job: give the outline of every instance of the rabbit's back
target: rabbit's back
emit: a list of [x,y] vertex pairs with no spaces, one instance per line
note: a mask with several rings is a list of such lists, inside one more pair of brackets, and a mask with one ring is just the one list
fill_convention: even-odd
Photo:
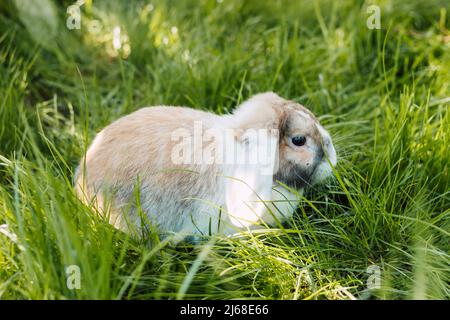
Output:
[[[193,134],[194,127],[200,125],[206,129],[212,127],[220,127],[222,119],[217,115],[183,107],[147,107],[139,110],[112,123],[97,135],[82,161],[76,178],[77,190],[80,196],[88,201],[95,198],[98,210],[109,213],[111,222],[118,227],[125,230],[135,227],[141,230],[141,216],[163,231],[194,233],[204,233],[218,225],[218,213],[223,202],[221,186],[218,182],[221,174],[219,165],[211,164],[173,163],[172,158],[175,144],[179,142],[173,134],[179,132]],[[193,154],[199,150],[192,150]],[[106,208],[108,202],[111,207]]]

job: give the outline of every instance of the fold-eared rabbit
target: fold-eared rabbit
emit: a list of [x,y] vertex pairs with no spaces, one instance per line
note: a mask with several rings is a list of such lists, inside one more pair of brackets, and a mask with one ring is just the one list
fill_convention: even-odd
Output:
[[298,195],[306,188],[322,181],[332,174],[332,166],[336,165],[337,158],[330,136],[310,111],[300,104],[282,98],[273,92],[257,94],[236,108],[232,114],[220,115],[184,107],[161,106],[143,108],[114,122],[98,133],[78,167],[75,179],[77,195],[84,201],[94,206],[99,213],[107,215],[112,224],[125,231],[136,231],[138,235],[150,227],[156,227],[163,235],[171,234],[196,236],[214,234],[230,235],[240,231],[272,225],[290,218],[298,204]]

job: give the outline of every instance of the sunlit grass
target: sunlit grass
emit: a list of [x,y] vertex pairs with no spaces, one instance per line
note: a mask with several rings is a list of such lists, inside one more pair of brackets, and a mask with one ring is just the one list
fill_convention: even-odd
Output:
[[[29,30],[30,23],[24,24],[13,2],[0,3],[0,225],[6,223],[17,236],[17,244],[0,232],[0,299],[164,299],[168,298],[245,299],[378,299],[449,298],[450,162],[450,49],[449,14],[439,1],[381,1],[382,30],[368,30],[366,24],[368,1],[201,1],[87,1],[82,10],[82,30],[69,30],[65,27],[66,9],[73,1],[55,5],[57,31],[50,42],[35,38],[46,36]],[[272,90],[309,107],[332,134],[339,157],[334,182],[305,194],[295,218],[275,228],[228,237],[207,237],[198,245],[159,239],[158,234],[150,233],[148,241],[136,241],[117,231],[76,198],[72,186],[75,167],[96,132],[120,116],[147,105],[185,105],[224,114],[253,93]],[[82,274],[80,290],[68,289],[65,267],[78,264]],[[380,288],[368,289],[371,266],[380,267]]]

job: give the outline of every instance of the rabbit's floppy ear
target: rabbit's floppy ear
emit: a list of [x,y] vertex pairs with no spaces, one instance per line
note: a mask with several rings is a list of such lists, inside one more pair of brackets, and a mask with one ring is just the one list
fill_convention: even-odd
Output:
[[[241,105],[234,114],[235,128],[241,133],[234,139],[235,145],[235,162],[231,164],[227,161],[225,184],[225,199],[226,207],[231,223],[237,227],[247,227],[258,222],[266,212],[267,204],[263,202],[272,199],[272,193],[273,177],[278,169],[280,129],[284,120],[284,112],[280,112],[279,106],[286,101],[273,93],[258,94]],[[226,149],[227,154],[231,152]]]
[[227,165],[225,185],[225,197],[226,207],[231,223],[237,227],[246,227],[259,222],[266,211],[267,204],[263,202],[271,199],[272,195],[273,176],[277,169],[278,163],[278,133],[265,130],[252,131],[247,130],[242,137],[242,138],[236,141],[235,151],[237,156],[234,164]]

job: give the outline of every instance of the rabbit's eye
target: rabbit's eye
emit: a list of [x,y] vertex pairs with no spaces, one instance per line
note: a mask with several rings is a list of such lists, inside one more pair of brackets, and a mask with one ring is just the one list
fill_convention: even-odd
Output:
[[292,138],[292,143],[296,146],[303,146],[306,142],[306,137],[304,136],[296,136]]

